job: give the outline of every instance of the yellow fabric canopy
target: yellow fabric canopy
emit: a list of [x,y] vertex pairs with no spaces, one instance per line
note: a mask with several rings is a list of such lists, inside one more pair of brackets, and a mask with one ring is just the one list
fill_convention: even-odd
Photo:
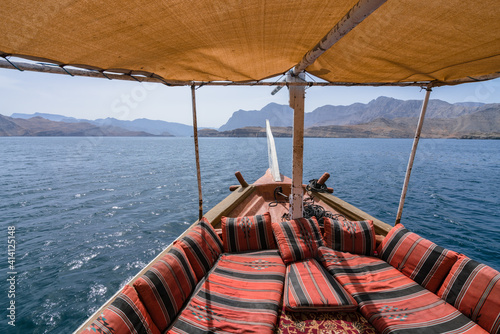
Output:
[[[217,80],[240,81],[259,80],[283,73],[295,66],[310,49],[314,47],[358,1],[352,0],[323,1],[315,0],[265,0],[225,1],[203,0],[194,1],[180,0],[147,1],[143,0],[113,1],[75,0],[2,0],[0,4],[0,54],[26,57],[32,59],[46,59],[59,64],[74,65],[96,69],[154,73],[167,80],[186,81],[210,81]],[[306,70],[329,82],[362,83],[390,83],[436,80],[446,82],[487,75],[499,76],[500,69],[500,2],[496,0],[459,1],[455,0],[389,0],[320,57]]]

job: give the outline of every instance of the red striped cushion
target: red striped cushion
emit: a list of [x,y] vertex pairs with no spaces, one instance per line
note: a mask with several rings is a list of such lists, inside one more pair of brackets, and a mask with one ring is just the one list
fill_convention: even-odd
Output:
[[458,260],[453,267],[438,292],[438,295],[447,302],[455,307],[482,327],[491,333],[500,333],[500,273],[490,267],[470,259],[464,255],[460,255]]
[[427,289],[432,292],[436,292],[449,272],[458,257],[458,253],[443,248],[425,239],[414,233],[407,230],[402,224],[398,224],[392,229],[384,239],[378,249],[379,257],[390,264],[415,281]]
[[331,275],[333,275],[351,295],[359,291],[357,290],[369,286],[372,282],[381,281],[394,281],[390,284],[398,285],[402,281],[406,282],[410,279],[384,261],[374,257],[362,256],[345,252],[336,251],[326,247],[320,247],[318,253],[318,259]]
[[198,282],[185,253],[180,247],[174,245],[167,254],[159,260],[142,276],[133,284],[146,308],[157,326],[161,331],[165,330],[180,310],[185,300],[188,298]]
[[329,271],[354,298],[358,303],[360,311],[371,324],[381,333],[485,333],[485,331],[453,307],[385,262],[374,257],[362,256],[339,252],[322,247],[319,252],[322,262],[327,265]]
[[194,271],[198,280],[201,280],[210,269],[223,251],[223,244],[210,223],[203,218],[203,219],[182,238],[174,243],[179,245],[185,252]]
[[315,257],[317,252],[317,248],[324,245],[317,219],[313,218],[303,218],[271,224],[277,241],[281,256],[286,264],[291,262],[303,260]]
[[278,308],[281,299],[285,272],[285,266],[277,250],[262,250],[254,252],[234,254],[223,254],[204,282],[177,319],[168,333],[241,333],[270,334],[274,332],[277,321]]
[[[365,272],[374,273],[380,273],[385,271],[394,269],[394,268],[382,260],[376,257],[362,256],[355,254],[333,250],[327,247],[320,247],[318,250],[318,254],[317,259],[327,270],[331,274],[335,276],[340,275],[351,275],[355,276],[358,274],[364,275]],[[404,276],[400,273],[401,276]]]
[[276,244],[274,238],[272,230],[270,214],[268,212],[261,215],[233,218],[222,217],[222,237],[225,252],[240,252],[244,251],[276,248]]
[[337,219],[324,218],[325,240],[326,246],[339,251],[372,256],[374,253],[376,242],[373,221],[369,220],[365,221],[350,221],[342,218]]
[[357,304],[353,298],[342,287],[314,258],[302,261],[292,263],[287,266],[285,285],[284,305],[287,310],[292,311],[318,311],[322,312],[329,311],[355,311],[357,308]]
[[138,333],[143,334],[160,334],[160,332],[153,322],[140,300],[135,290],[131,286],[126,285],[117,297],[90,326],[85,329],[82,333],[121,334]]
[[[363,315],[380,333],[479,333],[488,333],[452,306],[446,303],[437,296],[406,277],[409,284],[382,290],[360,292],[354,295],[360,306],[360,310]],[[384,284],[387,288],[386,283],[380,282],[377,288]]]

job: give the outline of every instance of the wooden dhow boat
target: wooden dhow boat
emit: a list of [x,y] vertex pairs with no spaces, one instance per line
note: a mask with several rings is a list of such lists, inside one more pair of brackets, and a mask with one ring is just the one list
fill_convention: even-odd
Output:
[[292,193],[292,180],[280,174],[270,126],[267,122],[270,167],[261,178],[249,185],[238,171],[235,175],[240,184],[230,186],[231,194],[204,215],[145,267],[78,329],[76,333],[277,333],[487,333],[498,333],[500,322],[500,273],[461,254],[443,248],[409,231],[401,224],[390,226],[333,195],[333,189],[326,186],[327,173],[300,188],[303,199],[302,218],[290,219],[290,197]]
[[[401,222],[403,205],[431,89],[436,87],[488,80],[500,77],[500,3],[496,0],[466,2],[454,0],[416,0],[266,1],[262,0],[232,1],[93,1],[42,0],[35,4],[25,0],[4,0],[0,5],[0,68],[164,84],[168,86],[192,86],[194,138],[198,156],[195,88],[206,85],[288,86],[293,110],[293,165],[291,179],[281,176],[273,164],[263,177],[249,186],[242,177],[239,184],[227,198],[203,215],[199,167],[200,220],[194,224],[79,328],[76,333],[319,333],[323,332],[440,333],[500,333],[500,273],[455,251],[445,249],[405,229]],[[426,91],[405,178],[395,226],[390,226],[324,191],[324,176],[308,186],[303,185],[302,167],[305,87],[336,86],[423,86]],[[306,219],[304,204],[323,207]],[[285,81],[265,80],[281,74],[287,76]],[[306,72],[322,80],[306,80]],[[318,220],[319,212],[327,214]]]

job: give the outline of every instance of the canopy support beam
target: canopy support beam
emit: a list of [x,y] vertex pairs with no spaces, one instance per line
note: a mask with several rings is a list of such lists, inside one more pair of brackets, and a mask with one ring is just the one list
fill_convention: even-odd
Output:
[[195,151],[196,166],[197,174],[198,191],[199,203],[199,220],[201,220],[203,216],[203,201],[202,194],[201,175],[198,140],[197,122],[196,101],[195,90],[196,90],[194,85],[192,85],[191,88],[192,101],[193,123],[193,132]]
[[[331,86],[364,86],[381,87],[388,86],[407,87],[412,86],[421,87],[431,84],[431,81],[388,82],[357,83],[355,82],[316,82],[308,81],[292,82],[268,81],[254,80],[237,82],[229,81],[179,81],[167,80],[157,75],[153,74],[146,75],[129,72],[120,74],[112,71],[99,70],[92,70],[70,67],[60,67],[62,65],[42,63],[28,63],[9,60],[4,59],[0,59],[0,68],[15,70],[68,75],[82,77],[98,78],[102,79],[157,83],[169,86],[189,86],[193,85],[198,86],[290,86],[294,85],[307,86],[318,86],[322,87]],[[491,74],[473,77],[468,77],[461,79],[446,82],[432,81],[432,87],[447,85],[455,85],[463,83],[486,81],[500,77],[500,72]]]
[[[290,200],[290,215],[291,219],[295,219],[303,217],[303,195],[304,191],[302,186],[303,174],[303,149],[304,127],[304,110],[305,88],[304,86],[289,86],[290,102],[290,107],[294,110],[293,131],[293,149],[292,172],[292,184]],[[291,82],[302,81],[306,78],[303,72],[298,75],[288,72],[287,81]]]
[[422,106],[421,111],[418,122],[415,135],[411,152],[408,163],[402,191],[396,218],[395,225],[399,224],[401,221],[402,213],[406,196],[407,191],[410,177],[416,152],[420,137],[427,108],[430,95],[432,90],[429,85],[426,89],[426,94]]
[[319,43],[306,53],[300,62],[294,67],[293,71],[296,75],[304,71],[309,66],[313,64],[319,57],[359,24],[367,17],[387,1],[388,0],[360,0],[322,39]]

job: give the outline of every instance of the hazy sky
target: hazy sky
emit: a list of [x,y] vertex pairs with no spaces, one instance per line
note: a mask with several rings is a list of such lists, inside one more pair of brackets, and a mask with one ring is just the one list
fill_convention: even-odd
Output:
[[[142,84],[134,82],[78,77],[72,77],[68,75],[48,74],[4,69],[0,69],[0,114],[8,116],[14,113],[33,113],[37,112],[59,114],[78,118],[93,119],[111,117],[126,120],[145,118],[192,124],[191,98],[190,87],[169,87],[159,84]],[[286,87],[272,97],[273,87],[205,87],[196,90],[197,97],[198,125],[204,127],[218,127],[224,124],[234,111],[241,110],[259,110],[269,103],[288,104],[288,93]],[[366,103],[380,96],[387,96],[405,100],[412,99],[423,99],[424,92],[417,87],[387,87],[383,88],[367,87],[313,87],[306,90],[306,112],[311,112],[316,108],[327,104],[334,105],[347,105],[358,102]],[[466,102],[500,103],[500,78],[492,81],[449,87],[434,88],[430,99],[440,99],[451,103]]]

